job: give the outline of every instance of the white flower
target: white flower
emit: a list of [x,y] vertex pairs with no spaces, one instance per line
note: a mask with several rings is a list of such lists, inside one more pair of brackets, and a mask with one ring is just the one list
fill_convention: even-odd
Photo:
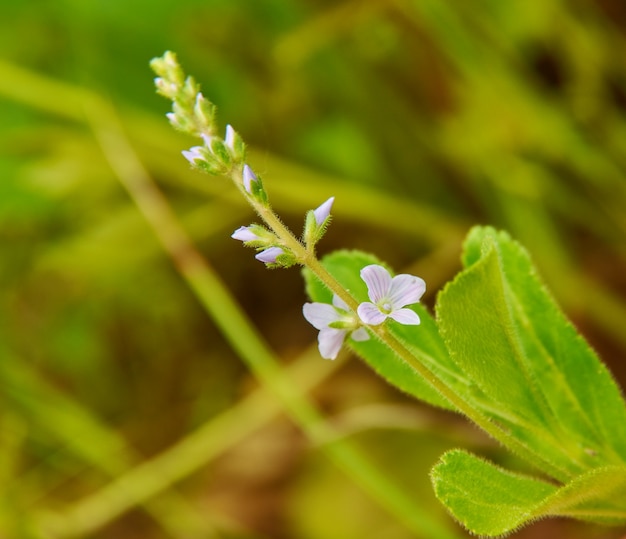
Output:
[[357,312],[363,323],[370,325],[378,325],[384,322],[388,317],[406,325],[420,325],[420,317],[412,310],[403,307],[412,304],[417,303],[425,291],[426,284],[421,278],[406,274],[401,274],[392,278],[387,270],[379,265],[368,265],[361,270],[360,275],[367,285],[370,302],[361,303],[358,307]]
[[364,327],[358,327],[358,321],[354,315],[349,312],[349,307],[335,294],[332,300],[332,305],[323,303],[305,303],[303,307],[303,313],[306,320],[319,330],[318,343],[320,353],[324,359],[336,359],[346,337],[349,333],[354,341],[364,341],[370,338]]

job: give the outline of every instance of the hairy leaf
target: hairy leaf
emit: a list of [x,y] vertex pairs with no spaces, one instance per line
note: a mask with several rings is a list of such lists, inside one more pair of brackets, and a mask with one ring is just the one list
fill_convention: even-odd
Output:
[[547,517],[566,516],[597,522],[616,524],[626,521],[626,508],[612,501],[623,499],[626,494],[626,467],[609,466],[593,470],[582,475],[561,487],[537,479],[507,471],[473,455],[460,450],[446,452],[432,470],[431,477],[436,494],[454,517],[473,533],[488,536],[495,536],[508,533],[534,520]]
[[534,464],[561,481],[566,481],[588,470],[609,465],[623,465],[626,452],[626,409],[618,388],[605,367],[560,311],[538,278],[525,250],[504,233],[499,233],[490,228],[474,228],[468,237],[465,248],[464,262],[467,268],[439,295],[437,309],[439,326],[452,358],[462,372],[489,397],[492,406],[484,411],[504,425],[538,457]]

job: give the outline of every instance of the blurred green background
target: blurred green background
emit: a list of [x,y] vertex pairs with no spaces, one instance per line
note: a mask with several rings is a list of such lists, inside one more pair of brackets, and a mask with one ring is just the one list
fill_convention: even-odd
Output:
[[[526,245],[559,302],[625,386],[626,333],[626,62],[625,58],[626,5],[619,0],[574,0],[446,2],[442,0],[230,0],[130,1],[24,0],[1,3],[0,33],[0,538],[12,539],[48,537],[143,538],[402,539],[421,535],[330,461],[319,443],[311,443],[241,360],[219,328],[219,303],[210,316],[161,246],[138,206],[156,182],[200,253],[209,261],[270,345],[294,386],[318,405],[339,438],[357,446],[378,471],[407,493],[417,509],[459,538],[466,534],[452,524],[431,493],[428,470],[445,449],[464,445],[500,463],[511,459],[460,419],[409,401],[350,356],[330,363],[317,356],[314,331],[299,314],[305,298],[298,270],[268,272],[229,234],[255,219],[228,182],[191,171],[179,151],[197,143],[172,131],[164,116],[170,105],[155,94],[148,60],[170,48],[219,108],[220,122],[232,124],[250,145],[250,164],[263,175],[276,211],[298,232],[304,212],[335,194],[334,222],[319,251],[348,247],[372,251],[399,270],[420,274],[428,283],[427,303],[433,306],[438,289],[457,272],[462,237],[472,224],[487,223],[506,229]],[[563,521],[546,521],[513,535],[517,537],[617,538],[621,533]],[[133,197],[127,190],[134,173],[142,182]],[[444,537],[431,529],[421,537]]]

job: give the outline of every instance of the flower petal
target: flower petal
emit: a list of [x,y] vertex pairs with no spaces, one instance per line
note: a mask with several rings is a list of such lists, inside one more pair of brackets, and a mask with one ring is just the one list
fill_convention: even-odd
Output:
[[367,286],[369,299],[374,303],[376,303],[387,296],[392,280],[388,271],[383,267],[379,265],[368,265],[362,269],[360,273],[361,277],[365,282]]
[[390,288],[388,294],[389,299],[393,309],[398,309],[410,304],[417,303],[426,290],[426,284],[421,278],[407,274],[401,274],[396,276],[392,279]]
[[321,303],[305,303],[303,307],[303,314],[306,320],[317,329],[320,330],[327,328],[329,324],[339,320],[340,316],[332,305]]
[[255,255],[256,259],[267,264],[272,264],[276,263],[277,257],[284,253],[283,249],[279,247],[271,247],[266,249]]
[[313,211],[316,223],[320,227],[329,216],[334,201],[334,197],[331,197],[322,204],[316,209]]
[[389,314],[389,317],[402,324],[407,325],[419,325],[421,322],[419,316],[413,310],[406,308],[396,310]]
[[320,331],[318,337],[318,346],[321,356],[326,359],[335,359],[337,356],[345,339],[346,331],[332,328],[325,328]]
[[364,327],[360,327],[351,333],[351,338],[355,341],[359,341],[357,342],[369,340],[370,337],[368,332],[367,331]]
[[367,302],[363,302],[357,307],[357,312],[362,322],[369,325],[378,325],[384,322],[387,317],[387,315],[381,312],[379,308],[375,305],[371,303]]
[[345,311],[349,311],[350,309],[348,305],[338,296],[335,294],[333,294],[332,304],[336,307]]

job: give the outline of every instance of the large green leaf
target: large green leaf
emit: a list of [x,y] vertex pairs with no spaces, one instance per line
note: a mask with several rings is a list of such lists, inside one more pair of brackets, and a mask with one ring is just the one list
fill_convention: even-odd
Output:
[[437,309],[439,326],[452,358],[460,370],[488,396],[491,406],[483,411],[508,428],[534,454],[541,457],[534,463],[560,480],[566,481],[588,470],[609,465],[624,466],[626,453],[626,409],[618,388],[605,367],[560,311],[538,278],[526,252],[505,233],[499,233],[490,228],[474,228],[466,241],[464,261],[467,268],[439,295]]
[[[421,400],[442,408],[453,409],[451,405],[405,362],[400,359],[382,342],[373,337],[366,342],[357,342],[347,339],[347,344],[378,373],[393,385]],[[422,305],[415,305],[414,309],[419,315],[422,321],[419,326],[404,326],[394,323],[390,323],[390,331],[408,347],[415,355],[428,364],[431,369],[457,388],[459,392],[468,392],[468,382],[456,373],[458,369],[451,360],[437,329],[434,319]],[[373,256],[359,251],[337,251],[323,258],[322,262],[325,268],[359,301],[368,301],[367,287],[360,277],[360,270],[370,264],[382,264]],[[313,301],[330,303],[332,298],[330,291],[309,271],[305,269],[304,274],[307,287],[307,292]]]
[[612,524],[626,522],[626,506],[619,507],[619,501],[626,497],[626,467],[610,466],[596,469],[582,475],[561,487],[537,479],[507,471],[473,455],[460,450],[454,450],[446,453],[434,467],[430,475],[437,495],[454,517],[473,533],[489,536],[506,534],[536,519],[552,516],[564,516]]

